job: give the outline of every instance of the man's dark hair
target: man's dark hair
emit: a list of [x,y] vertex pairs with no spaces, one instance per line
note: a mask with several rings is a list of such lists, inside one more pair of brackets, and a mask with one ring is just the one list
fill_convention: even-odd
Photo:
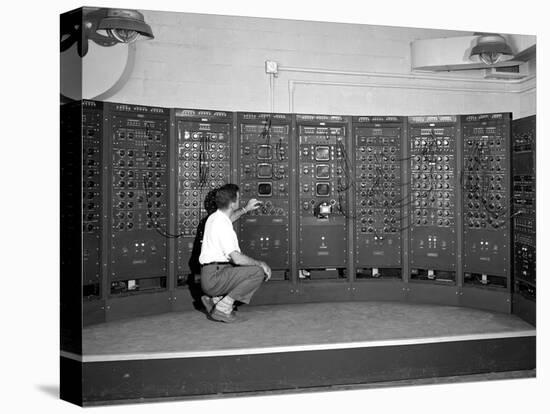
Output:
[[215,201],[216,201],[216,205],[218,209],[224,209],[228,208],[230,203],[236,201],[237,197],[237,193],[239,190],[239,186],[229,183],[231,184],[226,184],[220,187],[216,192]]

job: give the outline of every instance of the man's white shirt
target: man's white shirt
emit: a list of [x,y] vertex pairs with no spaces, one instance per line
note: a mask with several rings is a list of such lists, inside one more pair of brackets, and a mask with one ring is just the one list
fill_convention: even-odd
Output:
[[214,262],[226,262],[230,260],[229,254],[235,251],[241,252],[239,247],[238,240],[231,221],[229,217],[221,211],[219,210],[210,215],[206,221],[201,250],[199,260],[200,264],[204,264]]

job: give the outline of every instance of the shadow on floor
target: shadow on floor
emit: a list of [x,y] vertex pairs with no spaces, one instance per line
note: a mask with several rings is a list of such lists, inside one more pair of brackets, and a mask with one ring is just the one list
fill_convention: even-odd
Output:
[[45,394],[55,398],[56,399],[58,399],[60,394],[59,385],[57,384],[41,384],[36,386],[36,388],[41,391]]

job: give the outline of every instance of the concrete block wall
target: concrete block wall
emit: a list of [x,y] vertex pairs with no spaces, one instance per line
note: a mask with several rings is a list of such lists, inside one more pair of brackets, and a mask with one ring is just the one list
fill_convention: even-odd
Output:
[[[155,40],[136,42],[135,64],[126,85],[105,100],[157,106],[203,108],[236,111],[266,111],[307,113],[415,115],[424,114],[457,114],[506,111],[514,112],[514,117],[525,116],[534,110],[534,90],[525,93],[526,85],[483,80],[480,71],[430,74],[411,73],[410,42],[416,39],[471,35],[469,32],[333,23],[149,11],[143,14],[155,33]],[[275,60],[282,69],[271,85],[264,67],[265,60]]]

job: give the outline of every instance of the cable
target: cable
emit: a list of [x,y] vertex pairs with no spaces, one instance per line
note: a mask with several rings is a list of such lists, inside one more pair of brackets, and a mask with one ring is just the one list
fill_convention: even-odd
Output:
[[[337,179],[337,188],[338,196],[339,200],[342,200],[342,193],[346,192],[351,188],[355,186],[355,181],[350,178],[350,170],[347,153],[341,141],[337,139],[337,147],[340,151],[342,157],[337,157],[337,168],[343,172],[345,177],[345,181],[342,185],[342,177],[339,175]],[[347,217],[355,217],[348,214],[339,207],[339,210]]]
[[[282,152],[283,139],[280,136],[278,142],[276,142],[274,151],[272,148],[271,142],[272,134],[272,114],[270,114],[265,116],[264,123],[264,128],[258,136],[259,140],[265,139],[265,145],[267,146],[268,154],[268,158],[278,162],[284,161],[284,158]],[[271,164],[272,168],[272,180],[277,181],[283,180],[286,178],[284,172],[283,174],[279,174],[276,167],[279,166],[274,162]],[[275,152],[275,155],[272,153]]]
[[356,215],[351,214],[351,215],[346,212],[347,208],[347,203],[346,201],[346,206],[345,208],[342,206],[344,201],[341,193],[339,191],[338,196],[338,203],[337,208],[346,218],[350,218],[355,220],[357,218]]
[[[276,143],[276,147],[275,152],[277,156],[277,161],[280,162],[284,161],[284,158],[282,153],[282,149],[283,141],[282,137],[279,137],[279,141]],[[286,177],[284,173],[280,174],[278,172],[275,164],[272,164],[273,174],[272,172],[273,180],[278,181],[285,179]]]
[[[166,238],[178,238],[184,235],[183,233],[176,234],[172,234],[160,229],[160,225],[158,221],[153,218],[153,213],[151,209],[152,204],[149,200],[149,194],[147,182],[147,174],[142,171],[142,173],[147,210],[147,214],[146,215],[153,224],[154,229],[162,236]],[[145,149],[145,155],[149,154],[149,148],[147,143],[144,147]],[[146,123],[146,136],[149,137],[148,123]]]
[[399,158],[395,159],[395,162],[400,162],[407,161],[412,159],[414,155],[410,155],[410,156],[403,158]]

